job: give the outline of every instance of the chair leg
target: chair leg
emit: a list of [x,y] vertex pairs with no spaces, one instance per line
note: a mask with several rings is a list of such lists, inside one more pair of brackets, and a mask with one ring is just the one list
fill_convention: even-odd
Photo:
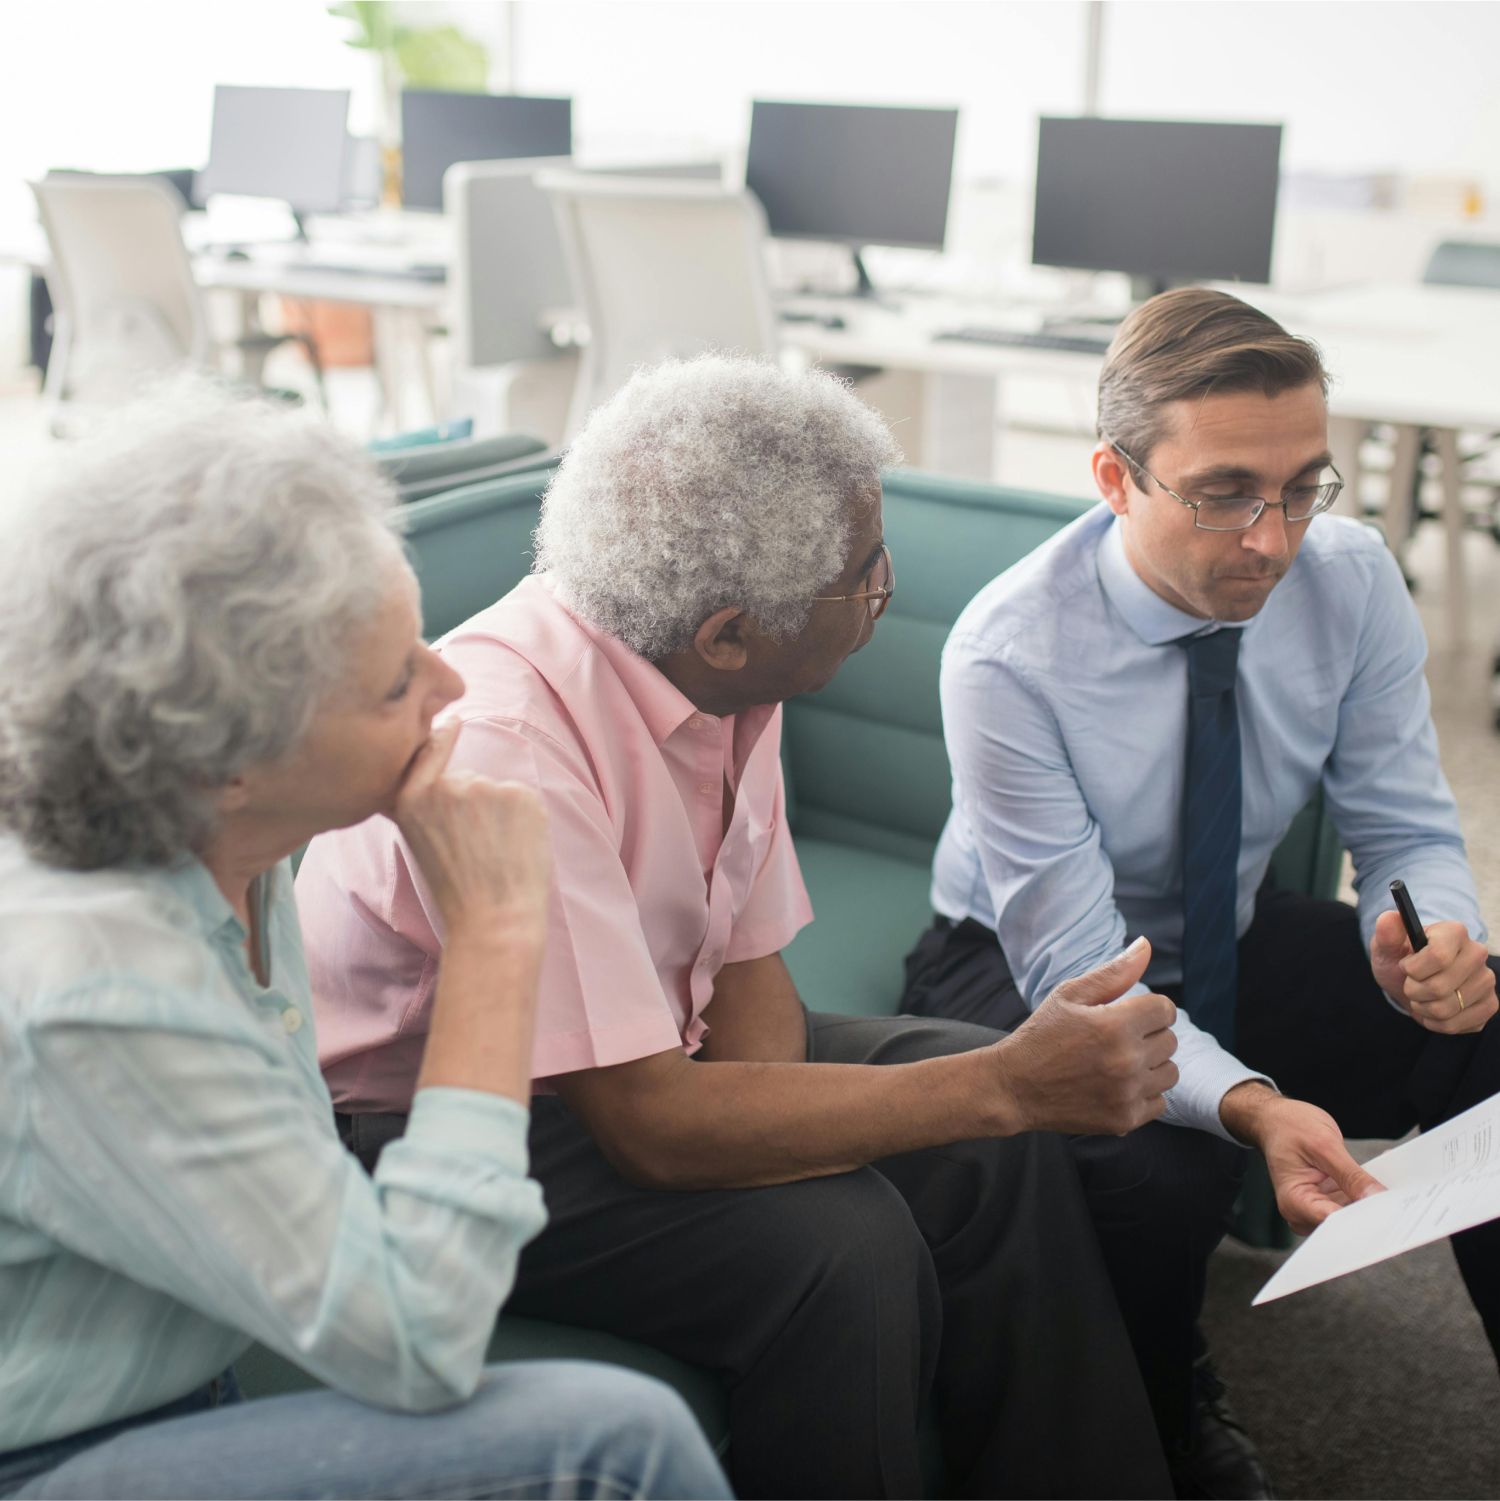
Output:
[[1462,470],[1459,455],[1457,430],[1449,428],[1435,430],[1435,441],[1442,468],[1442,513],[1447,549],[1447,578],[1445,583],[1450,647],[1461,647],[1466,643],[1468,622],[1467,591],[1463,552],[1466,521],[1462,499]]
[[42,389],[42,396],[48,412],[48,428],[54,437],[65,436],[66,423],[63,418],[63,408],[68,398],[67,385],[73,345],[71,324],[61,309],[55,309],[53,316],[53,341]]
[[310,334],[305,333],[294,336],[302,347],[312,370],[316,387],[322,407],[326,413],[329,405],[324,370],[316,339]]
[[1366,435],[1368,424],[1358,419],[1329,415],[1329,440],[1334,462],[1345,479],[1346,487],[1336,504],[1336,510],[1341,513],[1357,517],[1361,515],[1362,481],[1360,450]]
[[1383,526],[1388,545],[1395,556],[1403,562],[1418,507],[1418,487],[1420,483],[1420,455],[1422,444],[1422,430],[1410,424],[1397,426],[1389,479],[1389,488],[1383,520]]

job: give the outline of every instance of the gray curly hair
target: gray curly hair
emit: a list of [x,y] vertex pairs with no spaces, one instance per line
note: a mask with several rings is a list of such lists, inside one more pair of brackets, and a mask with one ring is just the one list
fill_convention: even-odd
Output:
[[389,489],[360,449],[318,420],[196,380],[172,382],[122,410],[95,435],[67,453],[6,515],[0,543],[0,820],[39,861],[87,870],[130,861],[159,864],[203,848],[216,827],[215,794],[249,765],[274,761],[295,746],[338,677],[347,635],[372,617],[399,553]]
[[853,394],[847,382],[817,370],[792,375],[761,359],[709,355],[643,368],[591,415],[547,488],[536,538],[536,571],[551,574],[563,599],[582,616],[653,661],[689,645],[701,621],[721,607],[737,604],[771,636],[788,640],[805,626],[814,596],[844,569],[856,503],[901,456],[883,420]]

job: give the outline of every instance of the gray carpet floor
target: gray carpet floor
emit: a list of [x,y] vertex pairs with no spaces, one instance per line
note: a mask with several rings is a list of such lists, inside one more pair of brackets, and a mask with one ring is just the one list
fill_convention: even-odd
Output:
[[1258,1443],[1282,1498],[1500,1498],[1500,1383],[1494,1359],[1445,1241],[1255,1309],[1249,1302],[1287,1254],[1253,1250],[1230,1240],[1212,1259],[1203,1324],[1233,1406]]

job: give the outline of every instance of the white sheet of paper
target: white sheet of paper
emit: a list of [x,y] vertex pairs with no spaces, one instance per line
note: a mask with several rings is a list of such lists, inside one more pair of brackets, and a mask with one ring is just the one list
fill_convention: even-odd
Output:
[[1498,1094],[1440,1126],[1367,1162],[1366,1169],[1386,1186],[1387,1191],[1338,1210],[1319,1226],[1270,1279],[1252,1302],[1258,1305],[1376,1263],[1500,1216],[1500,1098]]

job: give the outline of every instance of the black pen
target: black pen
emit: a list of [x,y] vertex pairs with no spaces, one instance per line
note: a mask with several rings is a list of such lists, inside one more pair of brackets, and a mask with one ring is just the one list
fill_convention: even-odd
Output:
[[1404,882],[1398,878],[1390,882],[1390,890],[1406,930],[1413,951],[1420,951],[1428,942],[1413,902]]

